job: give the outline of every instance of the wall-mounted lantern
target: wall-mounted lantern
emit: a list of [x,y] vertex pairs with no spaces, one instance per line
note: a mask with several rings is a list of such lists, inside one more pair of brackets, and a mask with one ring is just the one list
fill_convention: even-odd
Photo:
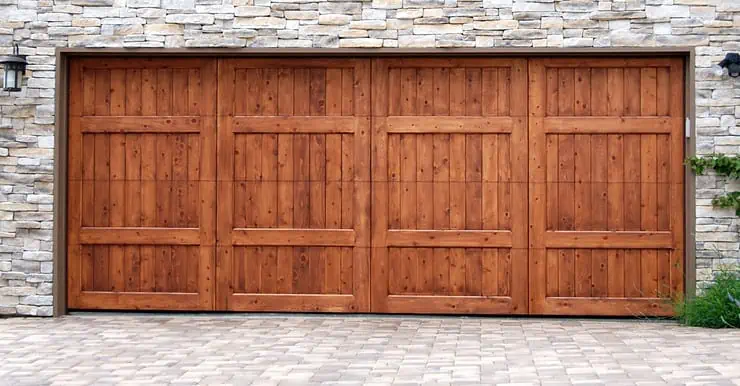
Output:
[[727,53],[725,57],[718,65],[723,68],[727,68],[729,76],[734,78],[740,76],[740,54],[736,53]]
[[21,90],[23,76],[27,63],[25,55],[19,55],[19,46],[16,44],[12,55],[4,56],[0,56],[0,63],[4,70],[4,77],[3,90],[12,92]]

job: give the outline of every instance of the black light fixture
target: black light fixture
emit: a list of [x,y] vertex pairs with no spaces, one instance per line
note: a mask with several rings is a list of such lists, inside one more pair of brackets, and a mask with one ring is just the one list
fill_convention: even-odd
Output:
[[3,67],[4,71],[4,77],[3,90],[12,92],[21,91],[22,79],[27,63],[25,55],[19,55],[19,46],[16,44],[12,55],[0,56],[0,63]]
[[740,76],[740,54],[736,53],[727,53],[725,57],[718,65],[723,68],[727,68],[729,76],[734,78]]

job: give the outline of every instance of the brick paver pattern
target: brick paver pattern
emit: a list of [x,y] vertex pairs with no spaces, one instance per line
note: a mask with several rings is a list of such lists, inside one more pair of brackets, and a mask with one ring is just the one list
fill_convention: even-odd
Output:
[[0,318],[0,384],[16,385],[31,384],[221,384],[301,385],[314,384],[596,384],[620,385],[677,384],[740,384],[740,331],[687,328],[666,321],[460,317],[271,315],[81,314],[59,318]]

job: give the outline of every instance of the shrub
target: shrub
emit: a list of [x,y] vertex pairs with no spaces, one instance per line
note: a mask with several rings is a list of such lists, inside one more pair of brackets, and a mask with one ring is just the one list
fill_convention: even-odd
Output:
[[701,294],[695,298],[685,302],[681,301],[677,302],[676,312],[677,318],[681,323],[689,326],[713,328],[740,328],[740,272],[726,269],[721,271],[716,275],[714,283]]

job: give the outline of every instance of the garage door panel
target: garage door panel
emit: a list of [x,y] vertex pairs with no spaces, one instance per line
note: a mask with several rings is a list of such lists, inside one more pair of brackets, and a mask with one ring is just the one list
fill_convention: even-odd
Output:
[[[470,60],[383,59],[374,61],[374,77],[373,192],[373,310],[380,312],[468,312],[493,313],[526,312],[526,288],[518,287],[512,290],[513,277],[526,274],[526,209],[513,201],[514,196],[526,194],[526,166],[515,163],[521,158],[511,149],[526,140],[524,94],[511,92],[515,85],[526,87],[524,61]],[[524,110],[512,107],[512,97]],[[522,260],[513,264],[512,256]]]
[[672,264],[681,265],[683,201],[682,196],[683,119],[682,96],[683,73],[680,59],[637,60],[601,59],[588,62],[561,59],[554,61],[530,60],[530,142],[531,146],[530,171],[532,216],[531,251],[532,274],[529,287],[533,295],[532,311],[536,313],[597,314],[670,314],[670,304],[662,299],[677,295],[672,289],[681,287],[682,275],[672,271]]
[[213,252],[201,246],[214,245],[213,202],[215,171],[209,158],[215,154],[215,94],[201,85],[206,70],[213,71],[215,62],[197,60],[179,60],[160,62],[146,60],[108,61],[81,59],[72,62],[70,83],[73,96],[70,105],[69,206],[70,260],[70,307],[126,309],[131,308],[158,308],[137,294],[147,293],[164,300],[176,293],[178,299],[187,298],[173,308],[180,309],[210,309],[212,302],[208,271],[213,263]]
[[369,247],[369,118],[366,113],[369,93],[369,74],[366,61],[344,60],[334,62],[288,59],[280,61],[250,60],[222,60],[220,148],[225,154],[219,160],[220,199],[219,260],[219,298],[223,298],[221,307],[234,310],[273,310],[334,311],[367,310],[369,295],[365,277],[361,273],[367,271],[368,257],[363,248]]

